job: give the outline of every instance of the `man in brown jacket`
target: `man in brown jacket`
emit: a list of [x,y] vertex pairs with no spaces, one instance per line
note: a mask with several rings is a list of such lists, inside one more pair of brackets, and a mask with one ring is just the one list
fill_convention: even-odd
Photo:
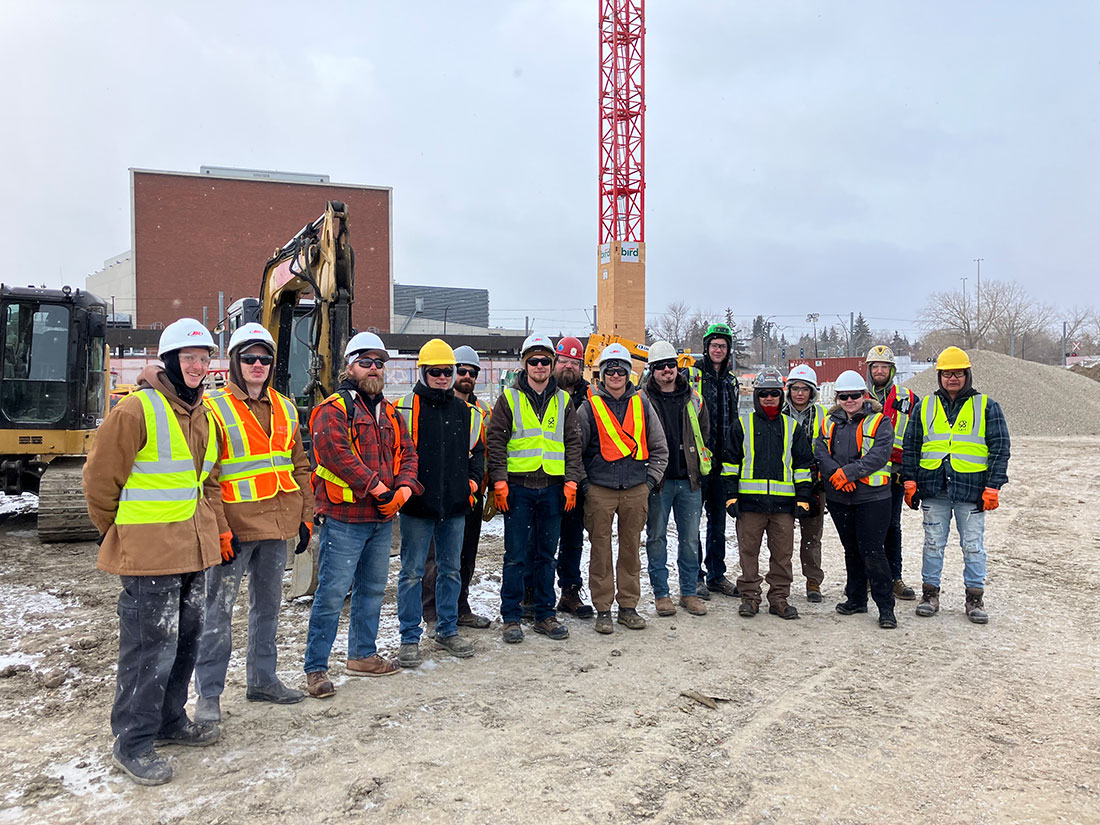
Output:
[[246,699],[287,705],[301,701],[305,693],[284,686],[276,674],[277,655],[276,638],[288,539],[297,539],[296,552],[305,551],[312,537],[313,497],[310,491],[310,463],[302,446],[297,409],[293,401],[270,387],[276,342],[262,325],[252,323],[236,329],[229,343],[229,384],[205,397],[217,430],[221,487],[226,523],[220,524],[221,532],[231,528],[233,539],[228,558],[207,570],[205,619],[195,673],[196,721],[221,722],[220,703],[232,648],[232,612],[245,570],[249,575],[248,648],[246,662]]
[[220,561],[220,548],[230,544],[231,533],[219,534],[221,491],[215,473],[216,445],[202,401],[203,383],[215,346],[209,331],[194,319],[182,319],[164,328],[158,352],[165,366],[149,365],[138,378],[139,390],[121,401],[99,428],[84,470],[84,490],[91,519],[101,533],[98,568],[121,576],[119,665],[112,717],[114,763],[139,784],[160,785],[172,779],[172,767],[155,752],[154,744],[209,745],[220,736],[216,724],[189,721],[184,708],[197,652],[203,612],[204,570]]

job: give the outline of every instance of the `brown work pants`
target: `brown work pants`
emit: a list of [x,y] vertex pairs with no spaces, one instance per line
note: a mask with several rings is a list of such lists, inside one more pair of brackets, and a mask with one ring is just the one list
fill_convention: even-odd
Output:
[[741,598],[759,604],[761,597],[761,578],[759,570],[760,550],[765,531],[770,558],[768,573],[766,577],[769,587],[767,598],[770,605],[774,606],[786,601],[789,597],[793,574],[792,564],[794,531],[794,516],[787,513],[740,512],[736,526],[742,572],[736,584]]
[[[608,612],[615,601],[621,608],[636,608],[640,599],[640,583],[641,565],[639,552],[641,532],[647,520],[649,491],[645,483],[626,490],[618,490],[592,485],[587,490],[584,506],[584,518],[591,545],[589,572],[589,587],[596,612]],[[614,560],[612,544],[612,530],[616,513],[618,517],[618,558]]]
[[823,490],[813,494],[818,500],[818,516],[798,520],[800,536],[800,553],[801,571],[808,584],[815,584],[820,586],[824,579],[824,574],[821,566],[822,562],[822,537],[825,514],[825,499]]

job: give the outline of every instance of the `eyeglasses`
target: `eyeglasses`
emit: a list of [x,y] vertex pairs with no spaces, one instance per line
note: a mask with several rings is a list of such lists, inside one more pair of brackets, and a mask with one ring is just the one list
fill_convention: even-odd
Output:
[[673,370],[677,369],[677,362],[674,360],[666,360],[654,364],[651,368],[655,371],[672,369]]
[[383,370],[386,362],[380,358],[367,358],[356,359],[355,364],[364,369],[372,367]]
[[626,376],[630,372],[626,369],[621,367],[610,367],[604,370],[604,376]]
[[527,365],[539,367],[549,366],[553,363],[553,359],[546,357],[532,357],[526,360]]
[[480,369],[477,367],[472,367],[460,366],[455,369],[458,376],[471,376],[475,378],[479,375]]
[[188,353],[181,353],[179,356],[179,361],[184,364],[193,364],[197,363],[205,367],[209,366],[211,362],[211,357],[208,355],[196,355]]
[[965,379],[966,375],[966,370],[953,370],[951,371],[941,371],[941,377],[946,378]]
[[838,392],[836,395],[836,399],[840,401],[851,401],[860,399],[864,396],[862,392]]
[[728,344],[723,341],[713,341],[708,344],[708,349],[724,350],[728,350]]
[[265,354],[256,354],[240,354],[239,359],[242,364],[251,365],[258,363],[264,366],[268,366],[272,364],[274,360],[273,356]]
[[790,393],[808,393],[812,391],[812,388],[806,385],[800,384],[793,384],[788,387]]
[[434,378],[443,377],[451,377],[453,373],[453,368],[449,367],[430,367],[426,369],[427,375]]
[[782,391],[778,389],[764,389],[757,391],[757,395],[762,398],[778,398],[782,396]]

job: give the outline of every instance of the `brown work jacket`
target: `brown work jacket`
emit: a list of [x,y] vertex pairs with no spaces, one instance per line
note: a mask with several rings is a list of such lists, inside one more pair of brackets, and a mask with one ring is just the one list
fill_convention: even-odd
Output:
[[[167,575],[201,571],[220,562],[219,522],[224,521],[217,465],[206,481],[194,514],[186,522],[115,525],[120,493],[129,477],[135,457],[146,441],[147,435],[143,408],[137,396],[127,396],[110,412],[97,432],[83,472],[83,487],[91,520],[103,536],[97,565],[100,570],[120,575]],[[192,407],[179,398],[160,365],[149,365],[138,378],[138,387],[152,386],[164,394],[177,418],[195,461],[196,473],[201,470],[209,432],[206,408],[200,398]]]

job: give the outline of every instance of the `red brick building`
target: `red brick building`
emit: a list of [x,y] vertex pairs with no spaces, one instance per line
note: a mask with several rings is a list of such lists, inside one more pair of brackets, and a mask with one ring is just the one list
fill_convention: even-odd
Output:
[[305,225],[323,214],[327,200],[337,200],[347,204],[349,240],[355,253],[354,327],[389,332],[392,300],[391,188],[131,169],[132,234],[137,325],[146,326],[156,323],[166,324],[184,316],[202,320],[205,306],[210,328],[217,323],[220,290],[226,307],[240,297],[258,297],[264,266],[273,253]]

